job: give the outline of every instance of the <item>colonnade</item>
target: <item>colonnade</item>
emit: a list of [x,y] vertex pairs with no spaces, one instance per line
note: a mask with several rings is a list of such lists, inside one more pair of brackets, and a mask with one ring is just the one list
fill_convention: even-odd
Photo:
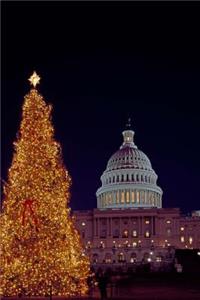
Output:
[[103,186],[109,184],[124,182],[141,182],[145,183],[156,184],[156,179],[157,179],[155,174],[147,174],[139,172],[137,174],[136,172],[132,173],[121,173],[120,171],[120,174],[111,174],[113,175],[107,174],[102,176],[102,184]]
[[119,190],[108,192],[103,193],[98,196],[98,207],[100,208],[104,208],[111,207],[114,205],[115,207],[123,205],[126,207],[126,205],[129,206],[129,204],[141,205],[148,206],[157,207],[161,207],[161,195],[158,193],[154,191],[147,191],[134,189],[126,189],[124,190]]

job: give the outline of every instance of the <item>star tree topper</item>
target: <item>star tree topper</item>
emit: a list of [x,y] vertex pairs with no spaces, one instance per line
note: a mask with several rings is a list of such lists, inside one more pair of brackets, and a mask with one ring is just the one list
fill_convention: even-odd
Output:
[[35,86],[34,87],[34,89],[39,82],[40,82],[41,77],[34,71],[33,73],[28,80],[30,81],[31,85]]

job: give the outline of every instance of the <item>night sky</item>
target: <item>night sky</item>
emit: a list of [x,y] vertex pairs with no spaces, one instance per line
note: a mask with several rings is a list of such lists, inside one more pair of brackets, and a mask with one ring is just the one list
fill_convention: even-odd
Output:
[[200,3],[157,3],[115,2],[108,3],[44,2],[2,2],[2,177],[6,180],[13,153],[13,143],[20,125],[23,97],[29,90],[28,78],[35,69],[42,78],[39,90],[48,102],[53,104],[53,124],[55,128],[56,140],[62,144],[64,162],[72,177],[73,182],[71,204],[72,209],[90,209],[96,207],[96,191],[100,184],[100,177],[110,157],[122,144],[122,133],[129,115],[133,119],[132,126],[135,132],[135,143],[150,159],[153,167],[158,175],[158,184],[163,190],[163,207],[180,207],[184,213],[200,208],[200,127],[199,114],[200,86],[200,48],[199,43],[200,21]]

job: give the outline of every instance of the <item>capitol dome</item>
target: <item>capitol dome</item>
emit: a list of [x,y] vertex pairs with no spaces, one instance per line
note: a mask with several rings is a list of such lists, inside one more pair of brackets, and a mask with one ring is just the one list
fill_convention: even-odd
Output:
[[134,142],[134,131],[130,129],[130,121],[127,126],[127,130],[123,131],[123,143],[118,151],[113,154],[109,160],[106,168],[101,177],[102,186],[96,191],[97,201],[97,207],[100,209],[105,209],[110,208],[114,209],[123,208],[148,208],[155,207],[162,208],[162,192],[161,188],[157,186],[157,176],[155,172],[152,168],[150,160],[142,151],[138,149]]

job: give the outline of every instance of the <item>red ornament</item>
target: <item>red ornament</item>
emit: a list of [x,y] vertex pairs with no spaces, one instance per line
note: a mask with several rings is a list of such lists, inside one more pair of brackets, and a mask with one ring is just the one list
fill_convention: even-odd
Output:
[[27,218],[27,214],[28,212],[31,217],[36,227],[37,230],[38,221],[34,210],[34,206],[33,204],[35,201],[31,199],[28,199],[24,201],[23,204],[22,221],[22,225],[24,226]]

